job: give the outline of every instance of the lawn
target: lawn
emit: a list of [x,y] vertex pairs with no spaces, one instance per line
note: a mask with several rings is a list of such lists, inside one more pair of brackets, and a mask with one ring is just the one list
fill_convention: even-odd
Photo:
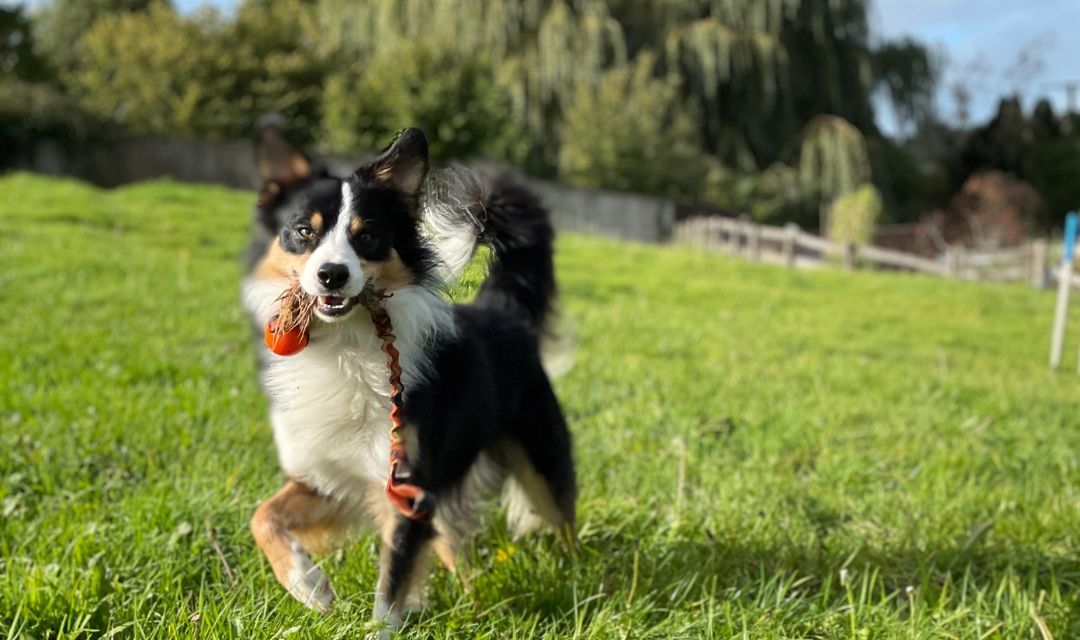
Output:
[[[429,611],[413,619],[401,635],[412,638],[1080,638],[1080,375],[1045,370],[1053,294],[1019,286],[988,286],[897,274],[797,272],[684,250],[567,236],[557,246],[563,313],[577,340],[576,367],[556,383],[574,433],[580,485],[580,550],[575,556],[548,536],[511,542],[498,515],[470,553],[471,591],[441,569],[432,576]],[[252,542],[246,524],[255,506],[281,484],[254,364],[254,345],[237,297],[251,194],[158,181],[106,192],[72,181],[16,175],[0,179],[0,447],[0,637],[53,638],[357,638],[368,630],[376,568],[373,536],[322,560],[340,596],[334,612],[322,618],[287,598]],[[1074,310],[1068,364],[1080,338],[1080,311]]]

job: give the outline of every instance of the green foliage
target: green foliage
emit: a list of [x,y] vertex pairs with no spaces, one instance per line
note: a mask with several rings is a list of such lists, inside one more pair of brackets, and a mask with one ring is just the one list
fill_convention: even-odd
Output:
[[47,63],[37,50],[31,23],[24,12],[24,7],[17,5],[13,7],[0,6],[0,79],[14,78],[27,81],[38,82],[51,79],[52,73]]
[[210,25],[203,25],[193,19],[186,19],[164,4],[157,4],[145,13],[113,14],[101,17],[79,42],[83,54],[73,78],[84,108],[90,113],[103,119],[116,121],[135,133],[171,131],[181,134],[208,134],[219,129],[224,118],[218,97],[226,88],[226,81],[218,72],[219,55]]
[[832,203],[829,213],[828,238],[834,241],[843,243],[870,244],[876,225],[882,216],[883,206],[881,195],[872,184],[866,183],[854,190],[841,196]]
[[32,26],[21,6],[0,7],[0,166],[10,163],[21,149],[26,148],[33,140],[43,137],[68,139],[85,132],[85,120],[76,103],[63,93],[55,83],[53,70],[37,51]]
[[923,213],[933,206],[935,195],[933,174],[920,166],[914,157],[901,145],[891,139],[883,137],[874,137],[867,140],[867,147],[870,159],[874,183],[881,193],[884,204],[883,218],[880,222],[899,223],[913,222]]
[[940,74],[937,62],[923,45],[909,38],[905,38],[895,42],[886,42],[873,52],[873,67],[875,82],[884,87],[891,101],[894,111],[901,122],[916,125],[924,121],[932,115],[934,91]]
[[800,151],[798,169],[803,192],[826,205],[836,198],[852,191],[871,178],[871,168],[865,139],[858,129],[842,119],[834,116],[819,116],[807,127]]
[[[1080,638],[1077,488],[1080,484],[1080,402],[1075,374],[1046,371],[1046,334],[1031,327],[1053,313],[1054,297],[1022,286],[981,286],[920,276],[788,270],[690,251],[566,236],[557,245],[561,309],[576,333],[576,366],[555,384],[573,432],[578,464],[580,552],[571,554],[543,535],[513,542],[494,512],[463,570],[472,587],[436,568],[427,613],[410,616],[403,638],[601,639],[606,638]],[[0,629],[10,638],[359,638],[368,633],[377,563],[374,532],[320,560],[340,597],[333,615],[317,616],[286,596],[252,541],[247,523],[254,508],[282,484],[256,370],[252,334],[236,297],[252,194],[157,181],[105,192],[72,182],[17,175],[0,179],[0,269],[7,306],[0,323]],[[1072,315],[1068,336],[1080,336],[1080,317]]]
[[812,227],[814,221],[812,215],[806,215],[805,197],[798,170],[778,162],[770,166],[764,171],[751,176],[751,190],[743,208],[751,212],[754,218],[760,221],[775,224],[787,221],[794,221],[806,227]]
[[[738,171],[755,171],[783,158],[789,141],[819,113],[834,113],[868,135],[876,131],[869,96],[875,88],[864,0],[684,0],[621,0],[607,3],[560,0],[508,3],[498,0],[459,0],[434,4],[423,0],[320,0],[318,10],[322,46],[362,65],[381,47],[415,46],[419,39],[463,53],[489,52],[499,86],[511,97],[515,123],[523,123],[542,159],[552,165],[559,163],[559,139],[555,139],[583,83],[595,88],[606,71],[637,66],[637,57],[657,56],[659,70],[676,81],[683,98],[696,108],[696,130],[704,148]],[[890,84],[890,95],[906,104],[922,104],[932,92],[931,79],[896,73],[900,80]],[[881,58],[890,62],[889,69],[918,68],[927,55],[911,42],[895,45]]]
[[567,111],[559,157],[559,176],[570,184],[618,189],[685,197],[693,196],[700,187],[707,167],[703,160],[692,113],[683,106],[675,80],[654,78],[652,59],[642,56],[634,69],[620,68],[605,72],[595,87],[581,82],[573,103]]
[[0,79],[0,136],[7,136],[27,142],[38,136],[70,137],[75,134],[85,132],[85,119],[75,103],[50,84],[25,82],[17,79]]
[[427,133],[432,155],[438,161],[476,156],[505,150],[498,148],[502,136],[508,132],[510,109],[509,100],[496,86],[489,72],[490,66],[483,59],[425,45],[400,43],[383,49],[369,60],[358,73],[354,71],[338,72],[328,78],[323,99],[324,112],[322,143],[342,153],[382,149],[402,127],[420,126]]
[[1064,212],[1080,210],[1080,139],[1080,134],[1071,136],[1035,142],[1031,147],[1028,157],[1028,173],[1032,184],[1046,200],[1045,216],[1038,221],[1042,226],[1055,228],[1060,225]]
[[238,9],[236,19],[227,21],[211,11],[185,18],[164,4],[155,4],[147,12],[111,14],[101,17],[79,42],[83,55],[74,73],[74,86],[87,112],[112,121],[135,133],[163,133],[215,137],[247,134],[258,115],[271,110],[281,111],[294,120],[299,130],[310,132],[319,119],[320,80],[323,76],[322,63],[303,48],[311,38],[312,23],[306,19],[306,4],[300,0],[290,0],[266,5],[249,1]]
[[94,25],[99,18],[112,15],[140,12],[155,4],[164,6],[169,4],[162,0],[50,0],[43,4],[35,17],[36,40],[47,60],[64,74],[73,69],[81,62],[83,51],[80,40]]
[[[87,112],[129,133],[221,137],[243,136],[263,111],[283,112],[300,138],[339,153],[364,153],[381,147],[392,133],[411,124],[428,129],[438,159],[484,154],[541,175],[566,174],[577,184],[646,190],[754,210],[756,217],[810,219],[833,198],[867,179],[855,146],[877,135],[870,96],[883,87],[902,114],[923,113],[936,80],[930,55],[914,41],[871,45],[866,0],[472,0],[282,0],[244,0],[230,17],[206,9],[186,17],[155,0],[51,0],[40,12],[40,28],[71,92]],[[874,175],[891,207],[902,188]],[[803,183],[795,190],[778,163],[798,168]],[[624,111],[611,98],[620,94],[656,109],[655,115],[630,102]],[[801,158],[792,142],[811,131]],[[600,141],[592,130],[607,132]]]

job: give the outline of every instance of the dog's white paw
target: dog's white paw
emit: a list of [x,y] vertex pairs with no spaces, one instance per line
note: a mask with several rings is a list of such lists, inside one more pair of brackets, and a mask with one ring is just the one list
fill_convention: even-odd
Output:
[[425,610],[428,605],[428,600],[425,594],[421,592],[413,592],[407,599],[404,606],[404,614],[416,614]]
[[327,577],[321,569],[313,563],[305,553],[296,553],[293,558],[294,566],[289,576],[288,592],[302,604],[321,613],[329,612],[335,596]]
[[373,632],[367,636],[369,639],[376,638],[379,640],[389,640],[393,632],[401,627],[403,623],[403,617],[402,612],[395,607],[392,607],[388,599],[383,596],[377,596],[373,613],[373,618],[384,625],[379,631]]

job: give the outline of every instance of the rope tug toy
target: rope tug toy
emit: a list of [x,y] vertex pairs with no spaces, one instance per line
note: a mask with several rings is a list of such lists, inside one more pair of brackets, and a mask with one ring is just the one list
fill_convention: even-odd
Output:
[[[434,496],[412,482],[412,470],[409,461],[403,431],[402,411],[404,387],[401,380],[402,369],[399,363],[399,352],[394,344],[395,337],[390,317],[380,301],[393,295],[366,289],[361,294],[360,303],[368,310],[377,336],[382,342],[382,349],[387,356],[387,368],[389,372],[391,410],[389,416],[391,421],[389,473],[386,488],[387,496],[400,513],[413,520],[427,520],[434,514]],[[297,281],[279,297],[281,304],[280,310],[267,324],[264,337],[267,347],[276,354],[286,356],[296,354],[310,343],[309,327],[313,316],[316,299],[302,290]]]

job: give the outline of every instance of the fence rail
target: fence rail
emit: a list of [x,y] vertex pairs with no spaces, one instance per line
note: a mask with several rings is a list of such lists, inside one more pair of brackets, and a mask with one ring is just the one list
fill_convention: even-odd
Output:
[[1026,281],[1039,288],[1047,286],[1057,273],[1049,269],[1049,256],[1047,240],[1038,239],[1016,248],[977,251],[952,246],[937,260],[882,247],[835,242],[807,232],[792,224],[781,227],[756,224],[749,220],[711,216],[695,216],[682,221],[675,226],[674,238],[677,243],[742,256],[752,260],[803,268],[817,267],[832,263],[842,265],[845,269],[872,268],[909,271],[964,280],[998,282]]

